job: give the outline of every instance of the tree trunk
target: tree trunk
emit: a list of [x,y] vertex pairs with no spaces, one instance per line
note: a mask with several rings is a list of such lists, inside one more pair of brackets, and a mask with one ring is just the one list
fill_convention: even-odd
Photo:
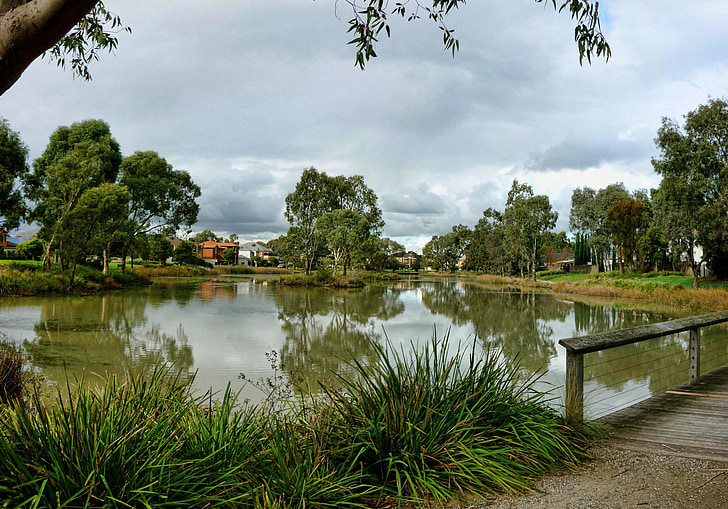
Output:
[[0,96],[16,82],[27,67],[45,51],[51,48],[61,39],[87,14],[95,7],[99,0],[32,0],[22,4],[17,0],[0,0]]
[[110,245],[103,249],[103,275],[108,276],[109,274],[109,259]]

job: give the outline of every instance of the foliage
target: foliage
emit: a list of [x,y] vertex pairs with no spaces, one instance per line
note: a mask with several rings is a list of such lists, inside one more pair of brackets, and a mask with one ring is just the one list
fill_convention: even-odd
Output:
[[113,52],[118,44],[117,34],[122,31],[131,32],[131,28],[123,26],[121,18],[117,15],[107,10],[103,2],[98,0],[90,12],[83,17],[74,27],[49,50],[45,54],[60,67],[65,67],[68,62],[74,74],[86,80],[90,80],[91,76],[88,65],[93,61],[99,60],[99,53],[103,50]]
[[4,119],[0,119],[0,232],[7,232],[17,227],[27,212],[27,208],[21,192],[16,185],[21,182],[27,177],[29,171],[27,160],[28,150],[20,138],[19,134],[11,129],[9,123]]
[[463,351],[451,344],[446,336],[441,342],[434,338],[421,349],[411,344],[412,354],[396,351],[392,344],[374,345],[375,356],[367,365],[354,360],[357,377],[340,378],[344,391],[326,390],[335,411],[330,441],[342,445],[340,452],[346,460],[359,463],[365,476],[397,498],[420,502],[432,496],[438,504],[471,493],[523,492],[529,488],[529,480],[548,471],[572,466],[585,457],[582,449],[583,438],[565,426],[555,412],[544,404],[544,394],[532,392],[533,379],[521,384],[518,365],[504,366],[495,352],[477,353],[474,346],[468,351]]
[[198,265],[201,263],[206,265],[206,263],[196,256],[196,247],[194,243],[187,241],[182,241],[172,253],[172,261],[179,265]]
[[504,239],[505,232],[502,213],[492,208],[487,208],[475,226],[472,232],[466,254],[468,261],[468,268],[485,271],[494,274],[504,275],[510,272],[506,258]]
[[[432,2],[423,2],[419,0],[412,2],[399,2],[391,12],[387,12],[388,4],[380,0],[345,0],[351,7],[353,16],[349,23],[349,32],[354,36],[350,43],[356,46],[356,65],[363,69],[367,61],[377,56],[374,48],[382,31],[389,37],[391,32],[388,16],[392,14],[411,21],[423,16],[435,23],[442,32],[444,47],[454,54],[459,48],[459,41],[454,36],[454,31],[446,25],[445,18],[451,11],[465,4],[465,0],[432,0]],[[576,22],[574,37],[578,47],[580,64],[585,57],[591,63],[592,55],[610,57],[611,50],[602,33],[598,13],[599,3],[588,0],[560,0],[557,5],[557,0],[536,0],[537,3],[551,3],[559,12],[568,11]]]
[[120,168],[121,174],[120,183],[128,188],[130,198],[127,216],[131,224],[121,253],[124,258],[131,248],[135,238],[140,235],[169,228],[173,230],[194,225],[200,208],[196,200],[201,194],[200,188],[192,180],[188,172],[175,169],[154,151],[138,152],[123,159]]
[[353,364],[354,378],[341,379],[346,391],[323,386],[326,397],[303,399],[288,404],[294,395],[288,378],[283,376],[277,355],[270,357],[274,376],[253,383],[269,396],[268,404],[241,404],[229,389],[218,395],[196,396],[192,389],[194,379],[158,366],[148,373],[130,374],[126,382],[110,376],[99,391],[87,390],[82,383],[60,395],[55,406],[38,405],[36,415],[15,405],[0,413],[0,456],[0,494],[10,507],[364,507],[390,496],[394,503],[439,501],[481,494],[526,491],[534,476],[571,467],[586,457],[582,449],[587,437],[570,428],[545,404],[544,395],[533,392],[530,383],[519,380],[517,366],[505,367],[494,352],[482,357],[473,350],[462,352],[433,338],[432,342],[408,357],[374,343],[370,364]]
[[153,235],[149,241],[149,250],[151,258],[161,264],[165,263],[167,259],[173,255],[174,249],[173,244],[166,238],[162,235]]
[[606,222],[614,243],[620,251],[619,261],[620,267],[620,271],[624,271],[623,263],[625,258],[631,266],[633,255],[638,254],[637,244],[640,238],[644,233],[646,229],[648,220],[647,216],[647,210],[644,202],[630,198],[617,200],[607,212],[606,217]]
[[209,230],[203,230],[195,235],[192,239],[192,243],[198,244],[210,240],[219,242],[222,241],[222,237]]
[[43,255],[44,249],[43,242],[36,238],[34,238],[18,245],[15,250],[17,256],[23,258],[27,260],[34,260],[39,259]]
[[[66,255],[74,256],[73,251],[76,246],[74,241],[68,242],[69,235],[78,239],[72,232],[67,232],[63,226],[85,192],[102,184],[115,182],[121,161],[121,152],[118,144],[111,134],[108,124],[100,120],[88,120],[65,127],[59,127],[53,134],[45,151],[34,163],[34,170],[28,179],[27,191],[29,198],[38,203],[29,218],[42,226],[37,236],[46,243],[45,261],[47,270],[50,270],[51,254],[54,249],[60,249],[62,258]],[[61,238],[64,234],[67,242],[62,245]]]
[[291,259],[300,257],[304,258],[304,269],[308,275],[315,265],[325,243],[322,233],[315,225],[324,214],[337,210],[350,210],[362,216],[368,221],[371,235],[378,235],[383,225],[381,209],[377,206],[377,195],[366,186],[361,176],[357,175],[350,177],[339,176],[329,177],[326,173],[318,171],[313,167],[304,171],[294,191],[288,194],[285,199],[286,205],[285,216],[291,226],[286,236],[286,247]]
[[664,118],[655,141],[661,155],[652,161],[655,171],[663,177],[659,188],[654,195],[655,223],[663,228],[663,235],[675,252],[684,254],[689,261],[694,277],[694,287],[698,287],[699,270],[703,260],[695,258],[695,245],[702,245],[706,255],[723,245],[728,237],[728,197],[725,192],[725,181],[728,169],[728,103],[721,99],[710,99],[708,103],[687,114],[684,126],[680,126],[676,121]]
[[423,247],[423,256],[424,262],[435,270],[455,272],[458,268],[460,262],[467,252],[470,239],[471,232],[465,225],[457,225],[452,227],[452,231],[445,235],[441,236],[433,236],[431,240]]
[[236,264],[237,258],[237,251],[232,248],[228,248],[223,251],[222,256],[222,260],[224,264],[228,265],[232,265]]
[[319,218],[316,224],[316,229],[324,238],[334,260],[334,276],[339,265],[343,265],[343,275],[346,276],[348,266],[355,251],[365,245],[370,236],[370,224],[364,216],[352,210],[337,209],[326,213]]
[[523,275],[525,267],[530,267],[531,278],[535,280],[535,275],[537,268],[538,241],[542,234],[555,226],[559,214],[552,210],[548,197],[544,195],[538,195],[534,196],[532,188],[527,184],[520,184],[514,179],[511,189],[508,194],[506,205],[503,216],[503,222],[505,229],[504,239],[506,251],[519,266]]

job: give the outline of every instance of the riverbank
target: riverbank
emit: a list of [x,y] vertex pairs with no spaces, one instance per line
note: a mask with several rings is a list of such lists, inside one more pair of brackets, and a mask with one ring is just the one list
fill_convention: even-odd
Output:
[[230,390],[218,395],[193,396],[191,379],[185,379],[160,366],[122,382],[111,376],[101,391],[72,390],[54,407],[45,407],[36,397],[33,412],[21,404],[0,409],[0,490],[6,503],[15,507],[110,506],[283,508],[294,507],[377,507],[410,503],[441,505],[466,495],[527,492],[533,479],[549,473],[570,470],[587,458],[584,449],[590,438],[581,427],[571,428],[544,401],[544,395],[532,391],[530,383],[518,384],[519,368],[502,364],[495,351],[481,358],[473,349],[459,350],[443,338],[408,356],[376,343],[369,364],[356,364],[352,379],[339,379],[345,390],[323,388],[324,396],[298,400],[290,407],[280,397],[290,397],[289,388],[276,378],[250,382],[270,396],[261,406],[240,402]]

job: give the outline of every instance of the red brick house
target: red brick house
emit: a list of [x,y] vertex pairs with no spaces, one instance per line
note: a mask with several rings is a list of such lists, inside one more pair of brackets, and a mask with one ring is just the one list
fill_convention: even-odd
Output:
[[235,259],[234,263],[237,264],[239,257],[239,247],[238,243],[220,242],[209,240],[197,245],[196,253],[198,257],[211,264],[215,265],[223,260],[222,253],[227,249],[235,249]]

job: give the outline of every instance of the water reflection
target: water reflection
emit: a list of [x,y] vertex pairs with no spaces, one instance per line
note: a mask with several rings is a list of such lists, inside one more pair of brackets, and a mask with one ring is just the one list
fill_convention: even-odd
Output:
[[353,359],[364,360],[373,353],[373,345],[380,341],[381,335],[376,331],[374,319],[386,321],[404,312],[405,306],[398,298],[398,294],[384,287],[372,287],[354,291],[343,290],[337,291],[311,292],[308,288],[281,287],[274,297],[282,330],[285,336],[281,351],[285,369],[305,387],[317,388],[319,382],[332,383],[332,374],[341,373]]
[[[526,376],[549,369],[550,383],[563,385],[564,352],[556,343],[561,338],[662,321],[670,317],[613,305],[576,302],[544,294],[492,289],[455,280],[433,281],[402,280],[392,285],[352,290],[313,289],[278,286],[271,278],[221,277],[213,280],[163,279],[151,287],[87,297],[0,299],[0,330],[24,345],[37,369],[51,380],[63,381],[68,371],[72,377],[82,371],[121,374],[130,366],[137,368],[157,362],[172,364],[186,372],[196,372],[199,388],[221,390],[230,382],[238,390],[237,375],[243,371],[250,380],[270,375],[265,353],[277,350],[288,374],[314,389],[353,360],[364,362],[372,355],[372,344],[382,343],[385,329],[392,343],[430,339],[434,326],[440,336],[450,327],[452,340],[471,341],[498,349],[508,362],[518,362]],[[626,394],[635,389],[641,396],[683,383],[686,376],[685,338],[673,336],[588,355],[585,359],[587,384],[603,400],[605,395],[623,400],[633,397]],[[726,346],[711,347],[717,362],[725,356]]]
[[553,296],[528,292],[492,291],[481,287],[454,282],[447,283],[422,289],[422,302],[431,312],[447,315],[456,324],[471,323],[476,337],[489,346],[499,349],[508,361],[517,362],[526,374],[545,371],[556,354],[554,331],[549,322],[554,321],[564,322],[571,312],[571,303],[556,300]]
[[[47,378],[57,381],[65,379],[68,374],[79,374],[84,371],[102,374],[122,374],[130,368],[145,369],[159,362],[172,365],[188,373],[195,362],[182,324],[173,335],[161,332],[159,324],[149,324],[145,312],[147,304],[146,293],[128,292],[100,296],[43,299],[39,306],[39,318],[33,327],[35,338],[23,340],[23,346],[30,356],[32,363],[43,371]],[[140,330],[146,329],[142,336],[138,335]]]

